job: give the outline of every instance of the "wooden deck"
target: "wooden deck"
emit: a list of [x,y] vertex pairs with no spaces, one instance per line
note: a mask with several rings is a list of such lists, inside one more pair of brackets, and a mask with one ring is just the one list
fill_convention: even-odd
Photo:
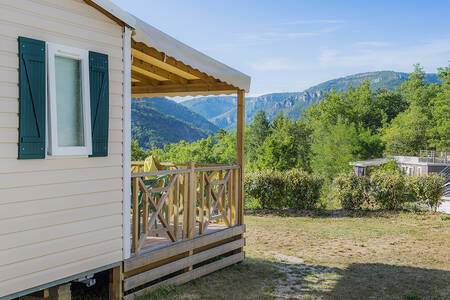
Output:
[[[158,234],[155,233],[146,237],[143,243],[141,251],[146,252],[150,251],[154,248],[159,248],[167,246],[173,243],[167,233],[168,232],[162,232]],[[207,230],[202,234],[207,234],[216,232],[228,228],[222,223],[213,223],[208,226]],[[199,223],[196,226],[196,233],[195,237],[200,236],[199,231]],[[182,233],[181,230],[178,234],[177,240],[182,240]],[[170,227],[173,231],[173,224],[171,224]],[[180,226],[181,228],[181,223]]]
[[238,225],[227,228],[217,226],[214,230],[213,226],[210,231],[191,239],[186,239],[175,242],[164,241],[158,244],[152,244],[152,247],[143,249],[140,253],[124,261],[123,266],[123,283],[124,299],[133,299],[163,285],[181,284],[244,260],[244,255],[243,248],[246,242],[242,235],[245,231],[245,225]]
[[142,172],[141,163],[133,166],[132,180],[131,231],[131,257],[123,261],[122,268],[113,275],[114,286],[120,291],[115,293],[127,299],[132,299],[162,285],[180,284],[210,273],[243,260],[244,256],[243,248],[245,244],[244,238],[242,184],[240,167],[236,165],[198,165],[191,162],[185,164],[160,164],[160,171]]

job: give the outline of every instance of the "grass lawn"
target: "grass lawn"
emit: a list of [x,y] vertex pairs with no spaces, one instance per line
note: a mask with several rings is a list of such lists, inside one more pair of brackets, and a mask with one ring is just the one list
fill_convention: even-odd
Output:
[[241,263],[177,287],[164,287],[140,299],[450,299],[450,221],[442,216],[428,213],[394,212],[363,212],[350,216],[345,214],[319,215],[294,215],[288,216],[265,214],[255,214],[246,216],[247,231],[246,260]]

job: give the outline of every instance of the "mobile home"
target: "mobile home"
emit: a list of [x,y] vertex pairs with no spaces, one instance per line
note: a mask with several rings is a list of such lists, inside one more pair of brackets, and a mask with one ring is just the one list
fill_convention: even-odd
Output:
[[[185,45],[105,0],[6,0],[0,2],[0,298],[11,299],[61,286],[67,287],[72,281],[86,279],[99,272],[111,270],[110,299],[133,298],[160,285],[185,282],[242,260],[244,256],[243,183],[244,97],[250,86],[250,77]],[[131,120],[130,107],[132,97],[217,95],[218,94],[237,94],[237,150],[236,165],[201,165],[194,162],[160,163],[158,171],[144,172],[140,163],[134,163],[135,172],[131,174]],[[149,178],[156,178],[157,185],[149,185]]]

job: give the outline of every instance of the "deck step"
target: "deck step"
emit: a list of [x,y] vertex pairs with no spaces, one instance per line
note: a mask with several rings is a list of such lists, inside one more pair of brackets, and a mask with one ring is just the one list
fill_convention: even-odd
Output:
[[162,285],[183,283],[199,277],[232,264],[243,260],[244,256],[243,248],[245,244],[245,240],[242,235],[245,231],[245,225],[238,225],[222,230],[199,236],[191,240],[183,240],[167,246],[152,249],[148,252],[141,253],[124,261],[123,268],[123,289],[125,293],[125,299],[133,299],[137,296],[148,292]]

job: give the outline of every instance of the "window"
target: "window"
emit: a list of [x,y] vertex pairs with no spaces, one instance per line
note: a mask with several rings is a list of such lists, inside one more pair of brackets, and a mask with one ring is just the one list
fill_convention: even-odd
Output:
[[72,155],[92,155],[91,126],[91,118],[89,84],[89,55],[88,51],[47,43],[48,81],[48,130],[49,134],[48,141],[48,154],[53,156]]
[[25,37],[19,37],[18,41],[19,75],[19,114],[18,159],[44,159],[49,156],[65,156],[70,155],[96,157],[108,157],[109,115],[109,79],[108,54],[71,48]]

